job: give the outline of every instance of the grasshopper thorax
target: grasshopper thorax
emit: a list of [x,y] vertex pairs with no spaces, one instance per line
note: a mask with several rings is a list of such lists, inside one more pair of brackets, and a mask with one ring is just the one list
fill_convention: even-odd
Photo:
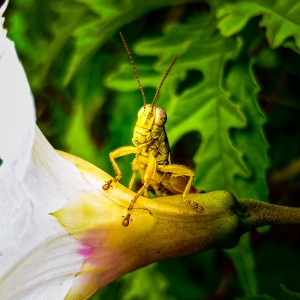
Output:
[[134,130],[133,137],[133,142],[136,147],[142,147],[146,145],[156,143],[161,136],[164,132],[164,126],[167,120],[167,114],[162,108],[156,107],[151,104],[147,104],[140,109],[138,113],[137,120]]

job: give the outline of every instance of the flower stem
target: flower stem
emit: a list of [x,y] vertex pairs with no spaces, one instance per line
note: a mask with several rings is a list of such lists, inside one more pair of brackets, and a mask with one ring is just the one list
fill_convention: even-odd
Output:
[[239,201],[239,211],[238,213],[243,215],[241,219],[242,221],[242,228],[246,231],[252,230],[254,228],[266,225],[273,225],[296,224],[300,224],[300,208],[282,206],[251,199],[243,199]]

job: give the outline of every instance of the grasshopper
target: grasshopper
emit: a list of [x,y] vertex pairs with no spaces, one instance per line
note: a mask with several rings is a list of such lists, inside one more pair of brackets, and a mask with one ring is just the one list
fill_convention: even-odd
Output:
[[112,180],[107,181],[103,186],[103,190],[108,190],[111,186],[113,182],[118,182],[122,177],[122,172],[114,159],[131,154],[136,154],[132,164],[133,173],[129,185],[131,191],[138,171],[140,173],[143,185],[136,193],[134,197],[131,201],[122,223],[124,226],[128,226],[133,208],[138,199],[142,195],[148,196],[147,192],[150,188],[157,196],[161,196],[175,194],[182,194],[182,199],[186,204],[191,206],[198,211],[202,211],[204,209],[195,202],[190,202],[187,198],[188,193],[202,193],[192,185],[194,178],[194,171],[186,166],[172,163],[170,148],[165,130],[165,126],[167,119],[167,114],[162,108],[154,106],[162,86],[171,69],[176,62],[177,56],[175,57],[164,75],[151,104],[147,104],[146,99],[134,61],[128,46],[121,32],[120,35],[128,55],[140,88],[144,104],[142,108],[138,112],[136,125],[134,129],[132,141],[135,146],[126,146],[118,148],[109,153],[109,157],[117,176]]

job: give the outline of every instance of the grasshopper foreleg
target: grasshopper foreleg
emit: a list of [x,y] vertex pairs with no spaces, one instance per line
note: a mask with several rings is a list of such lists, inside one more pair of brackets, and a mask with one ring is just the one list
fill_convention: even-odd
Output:
[[111,186],[113,181],[114,182],[118,182],[122,177],[122,173],[120,169],[115,160],[115,159],[119,157],[124,156],[131,154],[136,154],[138,153],[138,149],[136,147],[132,146],[125,146],[116,149],[108,154],[113,167],[117,175],[114,179],[115,180],[108,180],[102,187],[103,190],[108,190]]

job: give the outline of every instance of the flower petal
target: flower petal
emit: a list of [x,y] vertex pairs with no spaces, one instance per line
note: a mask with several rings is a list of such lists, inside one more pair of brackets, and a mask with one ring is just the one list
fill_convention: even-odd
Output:
[[[0,172],[0,199],[1,203],[0,218],[0,238],[1,242],[0,247],[0,276],[4,273],[13,262],[9,260],[6,254],[12,257],[15,255],[12,253],[17,251],[15,243],[27,228],[32,210],[30,203],[22,200],[27,195],[26,188],[22,181],[31,156],[31,150],[34,138],[35,130],[35,113],[33,100],[25,73],[18,59],[13,43],[6,38],[6,31],[2,28],[3,22],[2,15],[7,5],[8,1],[1,7],[0,36],[0,143],[0,155],[1,159]],[[20,218],[21,214],[25,218]]]
[[3,28],[4,18],[2,17],[8,5],[9,0],[6,0],[2,5],[0,8],[0,38],[6,36],[7,31]]
[[77,169],[58,155],[43,136],[35,124],[35,111],[33,99],[25,73],[18,59],[14,45],[6,36],[6,31],[2,28],[3,22],[2,16],[8,1],[0,8],[0,139],[0,254],[0,299],[10,299],[9,294],[14,299],[28,299],[34,295],[46,293],[45,299],[63,299],[75,276],[82,266],[83,257],[79,252],[79,244],[74,238],[69,236],[59,223],[50,213],[64,205],[68,197],[81,189],[90,189]]
[[73,280],[74,276],[78,271],[78,252],[77,254],[78,245],[75,240],[66,235],[62,235],[52,237],[34,249],[17,263],[15,264],[13,269],[4,276],[1,280],[0,299],[63,299],[67,293]]
[[31,149],[35,133],[35,115],[34,102],[24,70],[19,60],[13,43],[3,34],[4,30],[0,27],[0,84],[1,88],[0,93],[1,97],[0,103],[1,107],[0,114],[0,155],[2,160],[2,164],[0,170],[0,179],[3,181],[8,173],[13,173],[16,179],[22,179],[31,154]]

